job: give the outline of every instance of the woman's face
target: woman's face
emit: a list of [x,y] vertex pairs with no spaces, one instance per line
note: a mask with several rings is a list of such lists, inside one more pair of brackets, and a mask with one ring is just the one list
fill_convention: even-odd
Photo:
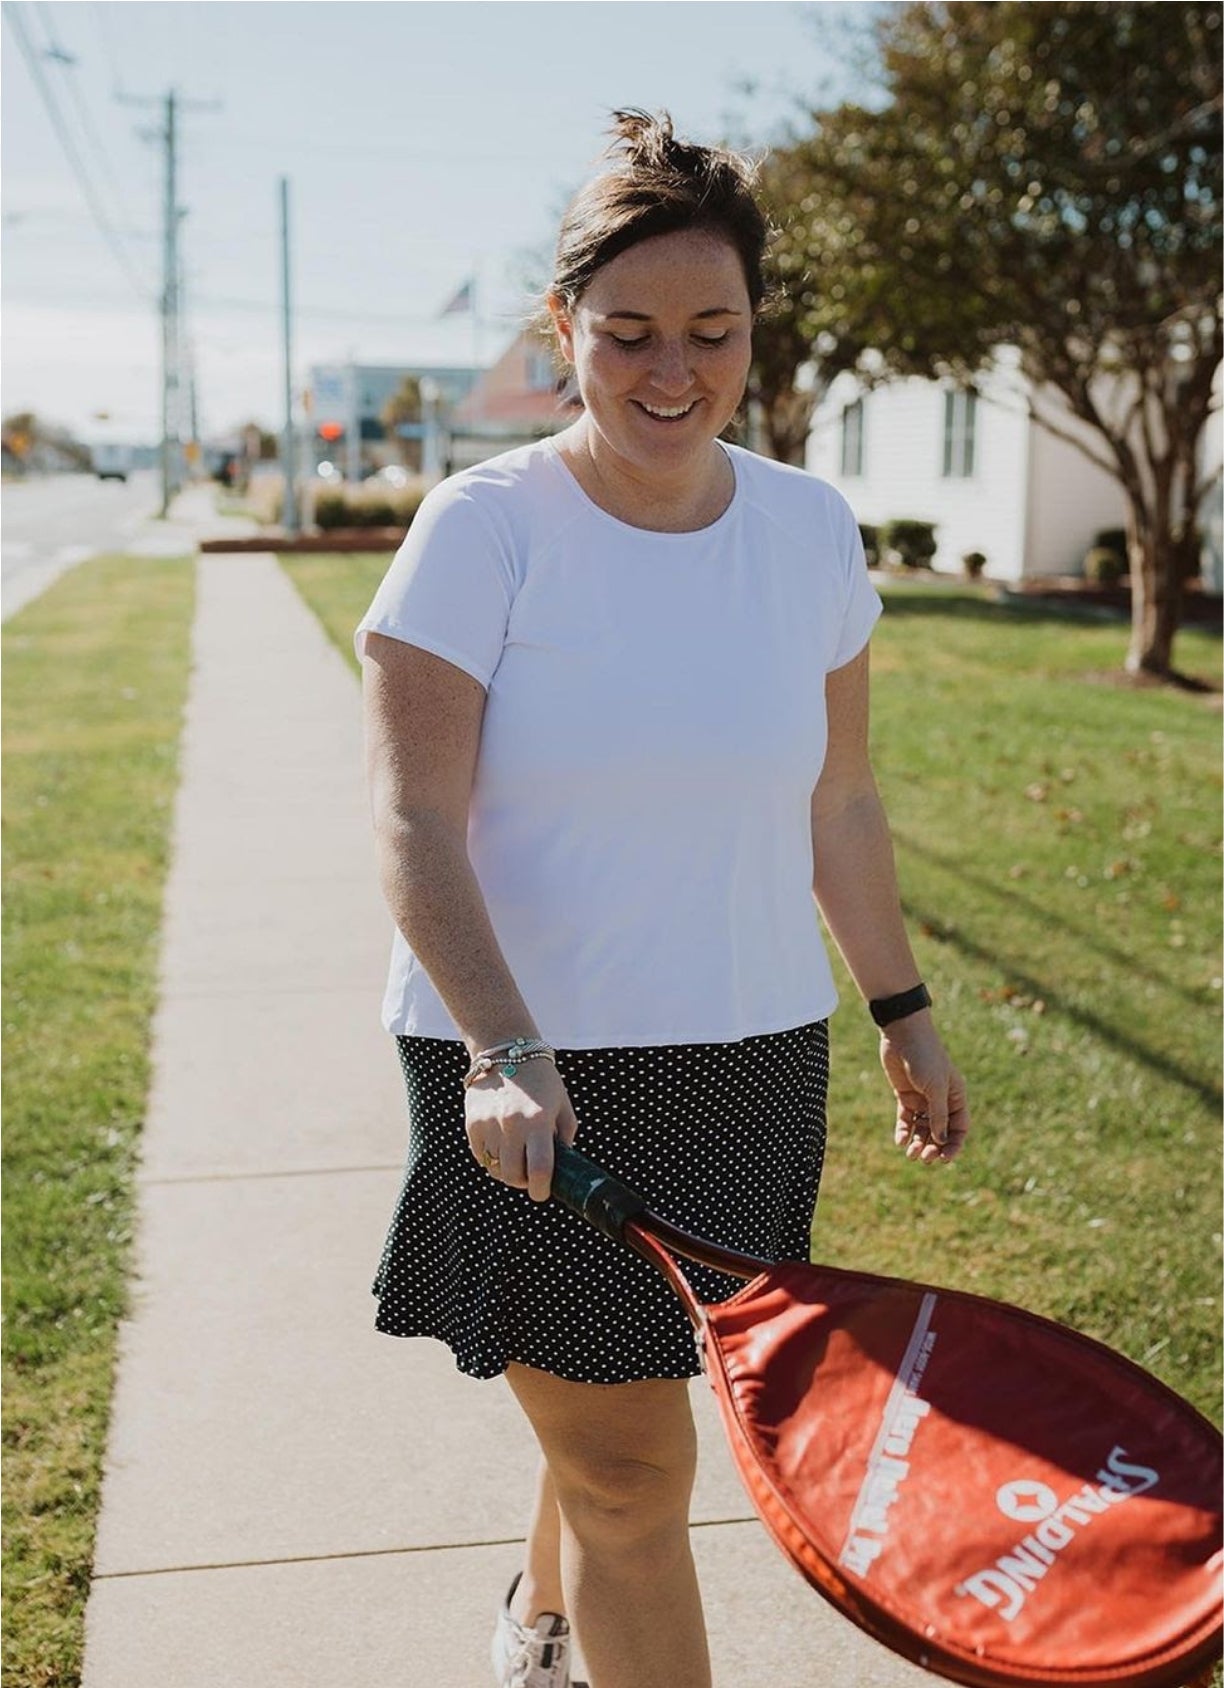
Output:
[[649,238],[628,249],[600,269],[571,311],[554,297],[550,305],[563,353],[574,365],[589,427],[600,437],[588,444],[611,449],[631,469],[655,476],[704,463],[710,446],[734,415],[741,400],[751,361],[752,310],[740,257],[730,243],[710,232],[685,231]]

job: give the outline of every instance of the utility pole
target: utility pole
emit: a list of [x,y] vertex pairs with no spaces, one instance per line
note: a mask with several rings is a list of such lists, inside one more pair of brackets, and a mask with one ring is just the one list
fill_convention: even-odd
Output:
[[[165,128],[152,134],[165,145],[165,168],[163,202],[163,286],[161,298],[162,337],[161,470],[162,493],[160,516],[167,517],[171,503],[181,484],[182,358],[180,327],[180,296],[179,223],[185,213],[177,203],[177,123],[180,109],[219,110],[219,102],[181,102],[172,87],[164,98]],[[161,100],[117,94],[116,99],[125,104],[144,107],[161,104]]]
[[282,175],[279,182],[282,277],[284,393],[285,416],[282,443],[284,489],[282,515],[282,525],[287,537],[296,537],[300,530],[296,491],[293,406],[291,328],[291,276],[289,234],[289,180]]
[[167,517],[173,496],[179,490],[178,437],[179,428],[178,241],[178,215],[176,177],[176,94],[173,87],[166,96],[165,138],[166,160],[163,212],[164,225],[162,323],[162,439],[161,444],[162,518]]

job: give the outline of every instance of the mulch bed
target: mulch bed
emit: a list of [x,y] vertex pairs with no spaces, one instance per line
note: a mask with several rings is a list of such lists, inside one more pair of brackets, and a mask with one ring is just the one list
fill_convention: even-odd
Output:
[[399,528],[352,528],[300,535],[290,539],[278,530],[265,530],[258,535],[247,538],[205,540],[200,542],[198,549],[205,553],[235,553],[274,552],[285,554],[381,552],[391,553],[398,550],[408,530]]

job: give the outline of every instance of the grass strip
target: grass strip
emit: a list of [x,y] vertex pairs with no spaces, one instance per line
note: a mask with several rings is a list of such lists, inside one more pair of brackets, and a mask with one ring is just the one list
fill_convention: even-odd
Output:
[[[871,1024],[836,956],[843,1008],[834,1020],[830,1150],[814,1232],[814,1254],[827,1261],[958,1286],[1018,1303],[1082,1329],[1130,1355],[1216,1418],[1219,1412],[1220,697],[1120,684],[1127,627],[994,600],[986,588],[890,586],[873,646],[873,757],[892,827],[911,932],[945,1038],[969,1081],[976,1128],[971,1151],[954,1167],[932,1173],[906,1163],[891,1146],[891,1113]],[[282,564],[354,670],[351,635],[389,563],[385,556],[283,557]],[[1179,635],[1178,666],[1205,679],[1219,672],[1219,639],[1190,629]]]
[[353,645],[353,631],[363,616],[391,562],[386,554],[354,553],[350,554],[310,553],[280,556],[279,561],[306,602],[315,613],[328,636],[340,651],[356,675],[360,671]]
[[66,575],[4,627],[4,1297],[4,1682],[14,1688],[70,1688],[81,1680],[83,1631],[114,1371],[117,1325],[125,1312],[138,1148],[149,1078],[149,1046],[180,732],[188,678],[194,570],[183,563],[112,557],[93,560]]

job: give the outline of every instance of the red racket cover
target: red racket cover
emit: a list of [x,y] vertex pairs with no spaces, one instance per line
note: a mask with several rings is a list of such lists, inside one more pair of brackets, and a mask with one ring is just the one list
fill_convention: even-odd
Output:
[[1012,1684],[1178,1684],[1213,1657],[1220,1633],[1221,1442],[1213,1426],[1159,1382],[1103,1346],[1047,1320],[984,1298],[835,1269],[781,1263],[705,1313],[704,1354],[740,1473],[767,1528],[810,1582],[891,1649],[973,1688]]

